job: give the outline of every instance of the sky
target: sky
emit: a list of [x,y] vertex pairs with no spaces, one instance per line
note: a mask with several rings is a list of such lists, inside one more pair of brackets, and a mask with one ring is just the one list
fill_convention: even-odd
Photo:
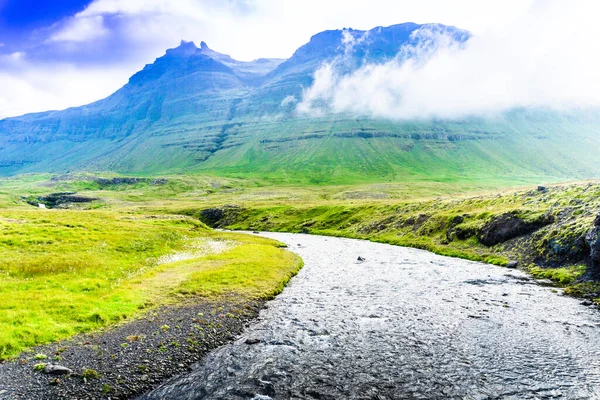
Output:
[[[287,58],[313,35],[323,30],[344,28],[367,29],[410,21],[420,23],[437,22],[469,30],[473,35],[473,45],[465,52],[446,46],[433,54],[422,55],[425,61],[419,65],[390,64],[357,72],[354,76],[337,76],[333,68],[327,83],[319,82],[328,89],[317,94],[308,87],[306,98],[301,100],[305,110],[312,110],[311,97],[327,100],[333,110],[382,115],[431,115],[472,112],[490,90],[501,98],[494,104],[487,104],[482,108],[505,107],[515,102],[512,97],[534,91],[535,99],[548,94],[554,101],[563,90],[571,91],[572,101],[595,96],[581,87],[587,85],[595,89],[594,70],[600,63],[583,57],[584,50],[591,54],[599,37],[594,19],[599,11],[593,0],[326,0],[0,0],[0,118],[85,104],[107,96],[126,83],[129,77],[182,40],[206,41],[211,48],[241,60],[269,57]],[[376,97],[386,76],[395,77],[387,97],[407,99],[379,107],[366,104],[360,93],[366,89]],[[455,101],[465,105],[440,112],[441,105],[431,112],[425,105],[435,84],[444,87],[437,102],[446,103],[450,94],[463,94]],[[360,103],[341,104],[339,99],[361,97]],[[555,63],[561,51],[573,58]],[[418,101],[411,112],[406,111],[408,99]],[[538,66],[548,62],[547,71],[538,76]],[[569,79],[578,74],[582,75],[573,89]],[[505,87],[508,72],[518,77]],[[575,67],[577,62],[590,66],[579,72]],[[542,90],[552,80],[552,89]],[[473,74],[480,75],[479,81],[473,81]],[[559,73],[567,76],[556,82]],[[493,87],[494,79],[502,87]]]

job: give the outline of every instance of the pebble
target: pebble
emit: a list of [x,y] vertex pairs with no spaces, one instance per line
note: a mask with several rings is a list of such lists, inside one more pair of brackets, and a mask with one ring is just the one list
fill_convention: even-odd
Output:
[[50,375],[69,375],[73,373],[74,372],[70,369],[66,367],[60,365],[52,364],[47,364],[44,368],[44,373]]

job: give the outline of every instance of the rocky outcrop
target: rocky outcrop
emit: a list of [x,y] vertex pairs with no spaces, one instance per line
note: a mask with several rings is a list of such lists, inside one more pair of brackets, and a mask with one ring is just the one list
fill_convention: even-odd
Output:
[[169,182],[167,179],[161,178],[152,179],[146,178],[122,177],[116,177],[112,178],[97,178],[93,181],[102,187],[112,186],[117,185],[132,185],[140,183],[148,183],[152,185],[163,185]]
[[600,213],[596,218],[594,222],[594,226],[588,231],[585,238],[586,242],[590,249],[589,259],[590,267],[589,274],[596,276],[600,276]]
[[232,205],[228,205],[218,208],[212,208],[201,210],[199,217],[200,221],[211,227],[216,228],[223,228],[235,222],[236,218],[242,210],[240,207]]
[[469,216],[466,214],[462,216],[460,215],[455,216],[450,222],[450,226],[448,228],[446,232],[446,239],[448,243],[456,239],[461,240],[465,240],[477,234],[477,229],[472,226],[465,226],[461,225],[465,220],[465,218]]
[[222,220],[224,215],[224,211],[220,208],[212,208],[208,209],[200,211],[200,220],[207,225],[212,227],[217,226],[218,222]]
[[30,204],[41,208],[41,205],[43,205],[47,208],[61,208],[73,203],[89,203],[98,200],[98,198],[95,198],[75,195],[77,194],[73,192],[66,192],[64,193],[56,193],[50,194],[46,196],[40,196],[36,198],[25,198],[26,202]]
[[478,236],[478,240],[483,244],[487,246],[492,246],[506,241],[535,231],[554,222],[554,216],[546,214],[532,220],[524,220],[514,212],[503,214],[484,225],[479,231]]

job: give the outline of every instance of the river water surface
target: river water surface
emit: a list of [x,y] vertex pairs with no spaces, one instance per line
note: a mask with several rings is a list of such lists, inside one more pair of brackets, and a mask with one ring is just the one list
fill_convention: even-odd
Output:
[[597,309],[584,306],[578,300],[564,296],[549,287],[540,286],[519,271],[435,255],[424,251],[356,240],[293,234],[267,233],[263,235],[284,242],[304,259],[306,265],[279,297],[270,302],[257,321],[238,340],[211,353],[188,374],[172,380],[142,398],[147,399],[515,399],[600,399],[600,314]]

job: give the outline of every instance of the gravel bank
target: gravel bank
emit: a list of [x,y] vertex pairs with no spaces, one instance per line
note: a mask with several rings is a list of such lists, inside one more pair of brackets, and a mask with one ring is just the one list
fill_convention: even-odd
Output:
[[[39,347],[13,361],[0,364],[0,399],[127,399],[151,389],[167,379],[189,370],[190,365],[198,361],[210,351],[232,340],[241,333],[250,321],[256,317],[264,302],[230,298],[217,301],[202,300],[198,303],[166,307],[155,310],[138,319],[99,333],[80,335],[66,341]],[[52,376],[34,369],[35,364],[57,364],[71,369],[74,373],[69,376]]]

